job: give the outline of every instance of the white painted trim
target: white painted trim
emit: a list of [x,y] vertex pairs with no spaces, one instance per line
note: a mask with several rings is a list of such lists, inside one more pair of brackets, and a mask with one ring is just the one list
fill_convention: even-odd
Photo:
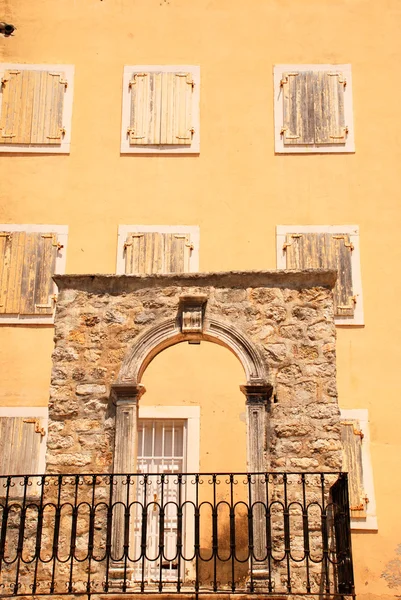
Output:
[[370,451],[370,438],[368,409],[340,409],[341,419],[348,420],[358,420],[360,424],[361,430],[364,436],[362,443],[362,458],[363,480],[364,489],[369,500],[366,511],[366,519],[351,519],[351,530],[370,530],[374,531],[378,530],[378,526],[376,512],[376,505],[374,487],[373,474]]
[[304,226],[298,225],[287,225],[283,226],[276,226],[276,247],[277,269],[286,269],[286,253],[283,249],[287,234],[292,233],[313,233],[348,234],[353,245],[354,249],[351,254],[352,278],[354,295],[357,299],[353,316],[344,316],[335,318],[335,324],[340,326],[352,325],[359,326],[364,325],[363,300],[362,288],[361,269],[359,238],[359,227],[355,225],[308,225]]
[[17,417],[38,418],[40,421],[40,425],[45,429],[46,435],[40,438],[40,451],[38,465],[37,474],[45,474],[46,458],[46,449],[47,443],[46,443],[48,432],[48,407],[6,407],[2,406],[0,409],[0,417]]
[[[0,144],[0,152],[15,153],[36,153],[59,154],[67,154],[70,152],[72,119],[72,112],[74,85],[74,65],[54,64],[34,64],[0,63],[0,78],[4,76],[4,72],[8,69],[31,70],[62,71],[65,73],[65,77],[68,82],[64,97],[63,110],[63,126],[66,132],[61,141],[60,145],[41,145],[19,144]],[[2,95],[0,91],[0,113],[1,115]]]
[[[166,420],[171,419],[180,420],[186,420],[186,437],[185,435],[186,447],[185,451],[186,457],[186,473],[199,473],[200,463],[200,406],[139,406],[138,415],[138,419],[157,419]],[[184,556],[191,556],[195,537],[193,519],[189,519],[186,525],[186,529],[184,541]],[[194,479],[190,477],[187,487],[186,501],[191,502],[195,505],[196,501],[196,487],[190,482]]]
[[171,225],[119,225],[118,230],[117,260],[116,269],[116,274],[125,274],[125,265],[124,246],[128,233],[149,233],[153,232],[162,233],[167,233],[190,234],[190,240],[194,247],[190,254],[190,267],[189,272],[199,272],[199,256],[200,234],[200,230],[199,226],[193,226],[179,225],[175,226]]
[[[53,232],[57,234],[58,240],[63,246],[57,253],[55,267],[55,274],[61,274],[65,273],[68,236],[68,226],[64,225],[24,224],[0,224],[0,231],[9,232],[26,232],[31,233],[35,232],[40,233],[44,233]],[[19,324],[23,325],[38,324],[46,325],[53,324],[54,320],[54,315],[37,315],[33,316],[15,315],[10,315],[0,314],[0,325],[10,325]],[[57,294],[58,290],[55,282],[53,285],[53,293]]]
[[[200,99],[200,67],[191,65],[134,65],[134,66],[124,66],[123,81],[122,120],[121,141],[121,153],[138,154],[198,154],[200,151],[200,119],[199,115]],[[178,145],[130,146],[127,133],[127,129],[130,125],[131,93],[129,83],[134,73],[147,72],[176,72],[181,72],[186,71],[192,74],[193,80],[195,84],[193,91],[192,113],[194,132],[190,146]]]
[[[275,142],[275,153],[348,153],[355,152],[352,95],[352,79],[351,64],[334,65],[330,64],[294,64],[290,65],[274,65],[274,120]],[[326,70],[340,70],[345,76],[347,84],[344,93],[344,105],[345,123],[348,128],[348,132],[345,144],[337,145],[320,145],[300,146],[284,145],[281,131],[283,124],[283,107],[282,88],[280,85],[280,81],[284,72],[291,71],[324,71]]]

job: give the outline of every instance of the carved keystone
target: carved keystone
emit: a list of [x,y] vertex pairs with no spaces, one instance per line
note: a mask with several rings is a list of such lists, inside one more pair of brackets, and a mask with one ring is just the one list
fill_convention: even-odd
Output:
[[208,299],[206,295],[184,295],[179,297],[180,304],[179,309],[180,313],[181,331],[183,333],[202,333],[204,324],[204,315],[206,303]]

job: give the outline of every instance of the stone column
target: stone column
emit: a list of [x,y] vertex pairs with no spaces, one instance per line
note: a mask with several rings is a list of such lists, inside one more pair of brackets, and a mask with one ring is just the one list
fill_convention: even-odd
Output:
[[[142,394],[146,391],[143,385],[125,383],[123,384],[112,384],[111,389],[111,396],[116,408],[114,457],[113,464],[113,471],[116,475],[113,497],[113,503],[115,507],[113,513],[112,542],[112,557],[117,558],[122,556],[124,548],[124,515],[127,502],[127,491],[131,502],[135,500],[136,490],[136,485],[127,485],[127,474],[136,473],[137,440],[138,403]],[[111,574],[114,579],[121,579],[124,571],[124,560],[113,563],[111,570]],[[129,545],[131,557],[133,554],[133,527],[131,522]],[[131,577],[131,569],[127,570],[127,576]]]
[[[266,471],[267,421],[267,406],[272,394],[273,387],[269,384],[254,384],[241,386],[241,391],[246,395],[247,417],[247,467],[249,473],[262,473]],[[251,478],[251,497],[247,499],[253,506],[253,534],[254,558],[263,557],[266,552],[266,540],[265,511],[262,504],[266,504],[266,490],[263,477],[257,477]],[[251,559],[250,564],[251,576],[254,581],[255,585],[263,584],[267,571],[266,561]]]

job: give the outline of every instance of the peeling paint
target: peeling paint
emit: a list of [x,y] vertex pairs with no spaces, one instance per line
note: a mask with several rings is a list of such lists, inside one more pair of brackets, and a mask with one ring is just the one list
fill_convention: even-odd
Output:
[[[381,578],[384,578],[389,588],[401,587],[401,560],[399,557],[387,562],[385,569],[381,574]],[[401,544],[399,544],[395,551],[396,555],[401,556]]]

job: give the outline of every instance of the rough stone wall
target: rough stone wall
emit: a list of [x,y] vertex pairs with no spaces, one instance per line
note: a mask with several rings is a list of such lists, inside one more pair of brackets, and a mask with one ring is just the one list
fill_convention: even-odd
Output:
[[180,295],[203,294],[208,297],[205,317],[231,323],[251,341],[266,362],[268,381],[274,385],[273,399],[269,409],[266,437],[266,469],[295,471],[308,470],[333,470],[341,468],[339,429],[339,418],[335,374],[335,331],[331,290],[335,280],[335,273],[327,271],[294,272],[198,274],[178,276],[56,276],[60,291],[55,322],[55,344],[49,406],[49,432],[47,444],[47,472],[111,472],[113,459],[115,411],[110,399],[110,385],[117,380],[123,360],[143,331],[177,315]]

